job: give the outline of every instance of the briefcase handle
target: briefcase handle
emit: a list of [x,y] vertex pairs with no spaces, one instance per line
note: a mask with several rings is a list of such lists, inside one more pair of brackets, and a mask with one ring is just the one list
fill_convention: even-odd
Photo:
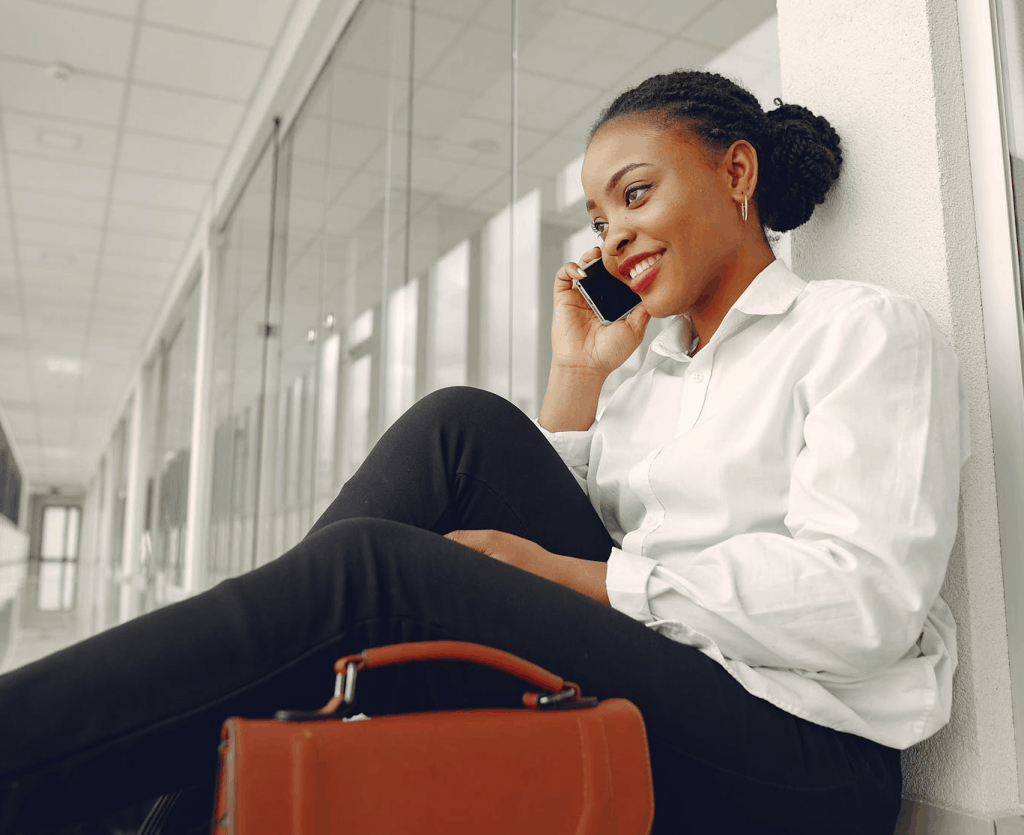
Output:
[[561,709],[594,706],[597,702],[596,698],[582,698],[579,686],[511,653],[475,643],[456,641],[426,641],[395,644],[372,648],[338,659],[335,664],[336,679],[335,696],[316,713],[325,717],[335,713],[341,705],[350,705],[354,703],[356,678],[359,671],[378,668],[400,663],[429,660],[459,660],[477,663],[507,672],[547,692],[543,694],[528,692],[523,695],[523,706],[539,709]]

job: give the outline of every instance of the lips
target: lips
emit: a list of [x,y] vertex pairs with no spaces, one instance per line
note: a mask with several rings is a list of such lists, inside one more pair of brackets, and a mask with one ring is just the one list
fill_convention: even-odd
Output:
[[627,279],[633,292],[638,292],[650,284],[658,270],[658,266],[665,251],[660,251],[653,253],[643,253],[629,258],[620,264],[618,269],[623,278]]
[[657,263],[640,272],[637,280],[630,285],[631,290],[635,293],[639,293],[648,287],[653,281],[659,270]]

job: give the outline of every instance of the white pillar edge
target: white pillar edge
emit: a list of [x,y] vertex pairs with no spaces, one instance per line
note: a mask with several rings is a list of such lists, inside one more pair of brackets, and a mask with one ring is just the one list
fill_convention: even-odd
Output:
[[1004,587],[1018,779],[1018,799],[1024,799],[1024,516],[1020,513],[1024,490],[1024,324],[1016,250],[1012,195],[1000,85],[1000,65],[992,4],[969,0],[958,0],[958,9],[981,286]]
[[198,332],[192,417],[184,557],[183,587],[187,594],[199,591],[203,581],[203,566],[200,558],[209,502],[210,478],[210,458],[209,441],[213,416],[211,407],[215,332],[217,277],[212,245],[211,219],[208,213],[204,213],[202,224],[204,232],[200,258],[200,273],[199,284],[200,302],[197,327]]
[[131,411],[126,428],[127,434],[125,449],[127,477],[125,485],[126,493],[125,516],[122,534],[122,564],[120,568],[120,598],[118,608],[118,621],[123,622],[138,614],[133,608],[137,569],[141,561],[138,551],[141,547],[144,505],[144,486],[141,482],[142,469],[144,404],[143,399],[143,371],[141,367],[134,376],[131,390],[134,394]]

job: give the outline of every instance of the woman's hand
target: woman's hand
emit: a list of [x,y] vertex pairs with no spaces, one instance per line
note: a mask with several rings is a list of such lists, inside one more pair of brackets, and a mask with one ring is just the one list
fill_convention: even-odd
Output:
[[[595,419],[601,389],[609,374],[624,363],[641,342],[651,317],[641,304],[624,319],[609,325],[603,325],[580,293],[573,286],[573,278],[583,278],[577,265],[569,262],[559,270],[555,279],[552,330],[552,362],[546,391],[539,417],[540,425],[549,431],[556,432],[588,429]],[[600,255],[600,249],[595,247],[580,259],[585,264]]]
[[[573,286],[573,279],[584,278],[576,263],[564,264],[556,275],[554,291],[554,311],[552,329],[553,366],[578,372],[592,373],[605,377],[624,363],[641,342],[651,317],[641,305],[636,308],[624,319],[609,325],[603,325],[580,293]],[[580,262],[586,263],[600,256],[601,250],[596,246],[581,257]]]
[[602,603],[609,604],[605,586],[607,566],[604,562],[585,560],[551,553],[530,540],[497,530],[458,530],[448,533],[445,537],[492,558],[571,588]]

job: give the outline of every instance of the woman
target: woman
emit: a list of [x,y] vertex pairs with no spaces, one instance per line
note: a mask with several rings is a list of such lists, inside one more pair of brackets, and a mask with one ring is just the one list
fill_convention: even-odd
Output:
[[[957,363],[921,306],[868,284],[831,281],[806,284],[773,257],[764,229],[784,231],[805,222],[840,172],[839,140],[828,123],[799,106],[781,105],[766,115],[752,95],[713,73],[683,72],[652,78],[614,100],[591,133],[582,180],[605,265],[640,294],[643,304],[617,324],[602,327],[571,284],[581,270],[568,263],[555,276],[552,367],[538,428],[510,405],[487,393],[452,389],[425,398],[388,432],[302,543],[271,564],[1,678],[0,832],[32,832],[68,811],[80,817],[193,785],[208,805],[222,719],[325,702],[334,658],[375,644],[443,638],[475,641],[511,651],[578,682],[586,694],[631,698],[646,718],[655,784],[655,832],[890,833],[900,804],[900,750],[926,737],[947,722],[955,651],[953,620],[938,595],[956,528],[959,466],[965,454]],[[371,703],[383,710],[493,702],[511,691],[492,675],[414,665],[374,682]],[[598,419],[597,395],[608,375],[638,347],[651,317],[676,317]]]

